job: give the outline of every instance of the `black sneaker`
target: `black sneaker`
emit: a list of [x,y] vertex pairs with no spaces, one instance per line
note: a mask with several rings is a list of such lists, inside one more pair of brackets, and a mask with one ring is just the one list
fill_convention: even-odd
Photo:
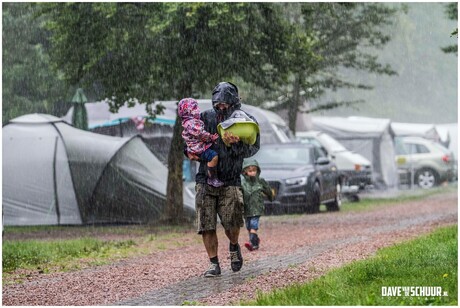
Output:
[[219,264],[211,263],[209,268],[208,269],[204,274],[204,277],[208,277],[206,278],[220,276],[221,274],[221,269]]
[[[235,272],[239,271],[242,267],[243,263],[243,260],[240,247],[238,243],[237,245],[237,250],[234,251],[230,250],[230,254],[231,266],[232,271]],[[231,248],[231,243],[230,246]]]

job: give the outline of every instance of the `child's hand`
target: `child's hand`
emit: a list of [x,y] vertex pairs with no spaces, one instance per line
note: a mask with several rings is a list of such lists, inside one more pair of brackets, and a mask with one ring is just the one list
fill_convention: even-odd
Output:
[[240,139],[239,136],[237,136],[230,132],[225,132],[223,135],[222,140],[223,138],[224,143],[228,144],[232,144],[237,142],[241,140]]
[[212,133],[211,138],[212,142],[214,142],[219,138],[219,134],[217,133],[213,134]]
[[191,153],[187,153],[187,155],[190,160],[194,160],[198,161],[199,159],[199,157],[195,154]]

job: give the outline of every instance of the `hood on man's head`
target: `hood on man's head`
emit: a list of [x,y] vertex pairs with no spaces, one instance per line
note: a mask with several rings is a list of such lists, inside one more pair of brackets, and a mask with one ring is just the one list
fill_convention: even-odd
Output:
[[[219,120],[217,121],[222,121],[227,118],[232,114],[234,110],[240,109],[241,105],[237,86],[232,83],[228,82],[221,82],[212,90],[212,100],[213,108],[216,112]],[[229,104],[229,108],[222,110],[217,107],[217,103],[222,102]]]
[[235,106],[236,107],[240,104],[240,100],[238,92],[238,89],[236,85],[230,82],[220,82],[220,83],[216,85],[212,92],[212,101],[213,105],[219,102],[223,102],[227,103],[231,106]]

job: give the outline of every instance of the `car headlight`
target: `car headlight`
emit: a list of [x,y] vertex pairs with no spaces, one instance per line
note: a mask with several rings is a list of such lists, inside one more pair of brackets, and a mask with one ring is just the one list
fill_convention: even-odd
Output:
[[295,178],[286,179],[285,181],[286,185],[305,185],[307,182],[307,177],[297,177]]

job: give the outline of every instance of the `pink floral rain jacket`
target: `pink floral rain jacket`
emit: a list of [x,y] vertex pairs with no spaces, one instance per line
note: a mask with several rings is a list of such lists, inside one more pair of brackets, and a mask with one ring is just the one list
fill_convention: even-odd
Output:
[[179,102],[178,109],[178,115],[181,116],[183,129],[182,136],[187,146],[187,151],[194,154],[200,154],[208,149],[212,144],[218,138],[218,134],[211,134],[204,129],[204,124],[200,117],[200,112],[197,101],[192,98],[184,98]]

